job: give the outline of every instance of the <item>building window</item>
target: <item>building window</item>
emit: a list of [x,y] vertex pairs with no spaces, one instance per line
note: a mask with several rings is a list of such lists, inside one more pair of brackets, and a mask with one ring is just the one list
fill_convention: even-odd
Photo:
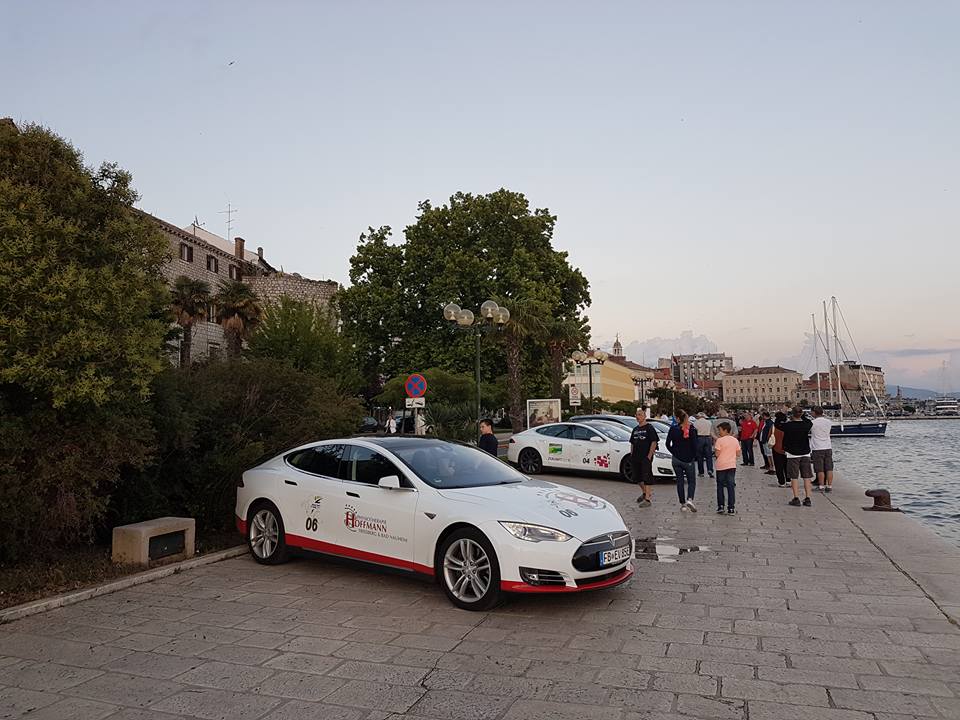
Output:
[[216,343],[209,343],[208,348],[208,352],[210,359],[215,360],[221,358],[221,348],[220,344]]
[[218,273],[218,260],[215,256],[211,255],[207,255],[206,262],[207,270],[214,273]]
[[229,276],[231,280],[240,280],[240,268],[234,265],[229,265]]
[[185,243],[180,243],[180,259],[187,262],[193,262],[193,247]]
[[206,303],[206,320],[212,323],[216,323],[217,307],[214,303]]

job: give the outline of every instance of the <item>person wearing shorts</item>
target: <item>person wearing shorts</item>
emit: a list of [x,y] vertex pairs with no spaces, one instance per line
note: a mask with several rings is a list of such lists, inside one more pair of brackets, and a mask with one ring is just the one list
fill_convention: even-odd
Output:
[[[788,503],[793,506],[811,506],[813,471],[810,444],[810,433],[813,423],[809,418],[805,417],[801,408],[795,406],[791,413],[791,418],[782,426],[783,436],[783,446],[787,459],[787,476],[791,483],[793,499]],[[803,478],[805,498],[801,504],[799,497],[799,487],[798,478]]]
[[816,484],[822,492],[832,492],[833,470],[832,443],[831,439],[832,421],[823,416],[823,408],[818,406],[813,408],[813,418],[810,441],[813,469],[816,474]]
[[640,407],[636,411],[636,417],[638,424],[631,433],[630,441],[631,447],[631,481],[640,485],[642,493],[636,500],[640,507],[650,507],[652,503],[652,460],[658,446],[659,436],[653,425],[647,422],[646,408]]

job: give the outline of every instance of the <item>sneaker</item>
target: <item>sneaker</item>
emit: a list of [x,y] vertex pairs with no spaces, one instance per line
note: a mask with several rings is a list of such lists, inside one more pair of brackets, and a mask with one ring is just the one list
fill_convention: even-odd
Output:
[[785,485],[787,485],[785,481],[778,480],[778,485],[782,488],[787,486]]
[[736,514],[735,508],[731,507],[727,510],[727,514],[729,515],[733,515]]
[[725,510],[723,506],[718,506],[716,512],[718,514],[724,514],[725,512]]
[[799,498],[798,497],[794,497],[788,504],[791,506],[800,506],[801,502]]
[[686,505],[689,509],[689,510],[693,512],[697,512],[697,509],[692,499],[688,500],[687,499]]
[[832,492],[832,486],[827,486],[824,488],[824,492],[828,493]]
[[764,472],[767,475],[776,475],[776,471],[774,470],[768,470]]
[[651,501],[645,498],[641,497],[637,501],[639,507],[644,508],[651,507],[652,504]]
[[715,477],[714,473],[710,472],[712,473],[709,473],[709,477],[712,479],[716,478]]
[[682,503],[684,504],[681,504],[680,509],[682,511],[688,511],[689,509],[688,505],[686,503]]
[[806,497],[803,501],[802,505],[805,507],[810,507],[812,506],[812,502],[810,498]]

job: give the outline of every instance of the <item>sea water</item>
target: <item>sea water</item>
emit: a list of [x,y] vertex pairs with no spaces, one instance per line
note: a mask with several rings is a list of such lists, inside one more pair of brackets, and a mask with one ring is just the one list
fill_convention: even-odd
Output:
[[[886,436],[881,438],[833,438],[834,455],[837,475],[836,484],[851,479],[865,489],[884,488],[890,491],[893,505],[922,522],[948,541],[960,546],[960,420],[890,420]],[[873,501],[865,498],[865,506]]]

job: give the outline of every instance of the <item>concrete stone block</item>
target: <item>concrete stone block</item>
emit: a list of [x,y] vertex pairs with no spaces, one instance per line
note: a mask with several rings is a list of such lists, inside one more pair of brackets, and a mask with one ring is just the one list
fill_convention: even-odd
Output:
[[129,525],[114,527],[112,537],[112,562],[149,567],[151,563],[149,555],[149,543],[151,538],[171,533],[180,532],[184,534],[184,551],[158,560],[153,564],[179,561],[193,557],[195,553],[195,522],[193,518],[164,517]]

